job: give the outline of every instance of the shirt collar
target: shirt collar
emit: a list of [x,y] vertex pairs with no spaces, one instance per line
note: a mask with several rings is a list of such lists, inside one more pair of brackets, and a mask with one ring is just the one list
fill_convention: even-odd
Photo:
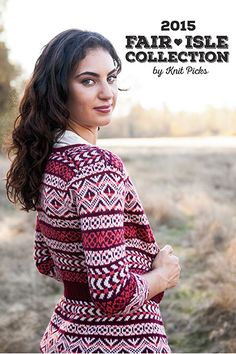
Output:
[[53,147],[57,148],[59,147],[63,147],[69,145],[80,144],[84,144],[94,146],[96,146],[90,143],[74,132],[69,130],[65,130],[59,139],[55,142],[54,141]]

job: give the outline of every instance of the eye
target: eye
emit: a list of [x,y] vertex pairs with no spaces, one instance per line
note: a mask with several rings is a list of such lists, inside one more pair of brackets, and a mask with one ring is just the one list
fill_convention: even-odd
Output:
[[114,83],[116,81],[117,77],[116,75],[112,75],[108,77],[108,82],[110,83]]
[[90,79],[84,79],[82,82],[83,85],[86,86],[92,86],[94,84],[94,80]]

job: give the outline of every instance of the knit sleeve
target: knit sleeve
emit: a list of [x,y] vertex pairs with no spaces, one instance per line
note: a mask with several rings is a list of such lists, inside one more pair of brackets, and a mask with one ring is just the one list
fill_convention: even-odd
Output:
[[36,220],[35,234],[34,249],[34,258],[35,264],[39,272],[50,277],[62,282],[61,276],[60,275],[56,268],[52,257],[49,249],[45,241],[43,234],[41,233],[39,219],[37,215]]
[[91,297],[96,306],[105,314],[123,314],[138,310],[147,300],[148,294],[148,283],[143,277],[136,273],[130,272],[126,255],[126,247],[124,231],[125,180],[126,176],[125,168],[122,168],[122,162],[119,166],[106,161],[102,167],[101,163],[98,170],[94,172],[86,175],[77,183],[76,191],[77,199],[77,209],[81,227],[81,234],[88,277],[88,284]]

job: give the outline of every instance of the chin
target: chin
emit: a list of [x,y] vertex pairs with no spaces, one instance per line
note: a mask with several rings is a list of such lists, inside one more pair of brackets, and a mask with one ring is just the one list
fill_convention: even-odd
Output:
[[111,122],[111,116],[109,117],[107,117],[102,120],[99,121],[98,124],[99,127],[105,126],[110,124]]

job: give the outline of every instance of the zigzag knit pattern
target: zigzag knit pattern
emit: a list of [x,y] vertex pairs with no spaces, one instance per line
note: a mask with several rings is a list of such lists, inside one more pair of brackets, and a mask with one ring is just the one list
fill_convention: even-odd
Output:
[[170,350],[159,307],[163,292],[148,301],[148,285],[142,274],[150,271],[152,262],[159,250],[141,202],[133,183],[120,157],[108,150],[92,145],[77,144],[69,146],[54,148],[48,159],[42,181],[36,219],[34,258],[39,272],[64,283],[64,295],[59,299],[40,343],[41,353],[53,352],[70,353],[170,353]]

